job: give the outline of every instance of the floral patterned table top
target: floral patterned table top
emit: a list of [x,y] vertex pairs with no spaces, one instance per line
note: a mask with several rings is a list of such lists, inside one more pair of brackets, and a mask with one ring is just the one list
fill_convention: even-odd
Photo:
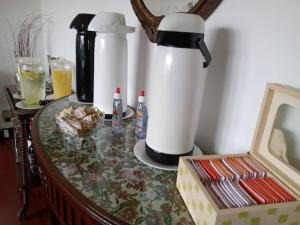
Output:
[[138,160],[134,155],[133,150],[134,146],[137,141],[134,134],[134,122],[130,119],[125,122],[124,128],[125,134],[119,137],[112,135],[111,128],[111,124],[106,122],[97,132],[95,139],[89,138],[84,143],[80,149],[75,150],[63,141],[60,133],[56,130],[53,122],[55,113],[72,103],[67,98],[63,98],[44,108],[38,120],[38,128],[43,146],[50,160],[66,179],[87,198],[94,203],[114,216],[130,224],[150,224],[148,225],[172,224],[181,225],[194,223],[175,185],[177,172],[164,171],[149,167]]

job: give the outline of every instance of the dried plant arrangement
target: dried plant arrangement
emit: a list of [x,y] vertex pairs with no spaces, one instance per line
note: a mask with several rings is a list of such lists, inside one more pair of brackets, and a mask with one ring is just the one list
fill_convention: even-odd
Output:
[[28,15],[22,22],[19,27],[11,28],[13,27],[9,24],[10,29],[12,38],[13,40],[13,53],[15,58],[22,57],[35,57],[37,53],[37,49],[38,43],[40,36],[42,33],[43,27],[47,21],[43,15],[41,14],[37,14],[39,15]]

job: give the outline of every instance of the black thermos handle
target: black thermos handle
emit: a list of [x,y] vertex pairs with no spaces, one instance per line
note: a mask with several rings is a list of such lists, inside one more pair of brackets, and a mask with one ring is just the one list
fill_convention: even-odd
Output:
[[203,67],[206,68],[208,67],[211,61],[211,56],[205,43],[203,38],[199,39],[198,39],[196,43],[197,46],[200,50],[205,59],[206,62],[203,62]]

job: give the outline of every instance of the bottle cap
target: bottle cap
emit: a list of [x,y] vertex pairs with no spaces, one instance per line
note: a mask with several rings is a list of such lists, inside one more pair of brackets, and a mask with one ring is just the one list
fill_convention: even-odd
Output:
[[120,88],[118,87],[117,86],[116,91],[114,94],[114,99],[120,99]]
[[145,93],[143,89],[142,91],[141,89],[140,94],[138,98],[138,102],[144,102],[145,100]]

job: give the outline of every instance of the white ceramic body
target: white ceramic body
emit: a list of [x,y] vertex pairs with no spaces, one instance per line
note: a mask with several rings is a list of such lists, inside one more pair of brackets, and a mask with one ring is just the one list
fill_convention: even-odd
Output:
[[170,47],[158,46],[157,53],[152,68],[151,78],[149,79],[148,100],[148,107],[149,113],[146,142],[149,147],[161,153],[176,155],[185,154],[193,149],[195,136],[197,130],[202,91],[201,90],[205,77],[203,74],[203,59],[200,50],[194,49],[176,48]]
[[120,87],[121,91],[122,104],[124,113],[127,109],[127,41],[124,34],[108,33],[97,33],[95,40],[94,75],[94,105],[107,114],[112,114],[113,108],[113,99],[114,93],[117,87]]

